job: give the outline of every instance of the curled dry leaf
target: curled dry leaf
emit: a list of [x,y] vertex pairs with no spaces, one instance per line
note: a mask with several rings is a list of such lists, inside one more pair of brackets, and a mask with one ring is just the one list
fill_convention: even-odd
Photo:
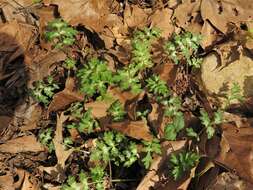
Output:
[[128,136],[139,140],[143,140],[150,141],[153,139],[153,135],[152,135],[148,126],[146,122],[144,121],[127,121],[123,122],[120,122],[109,124],[107,127],[114,130],[118,131]]
[[177,182],[176,182],[172,179],[166,179],[167,180],[166,185],[166,189],[163,185],[164,182],[161,181],[161,179],[165,179],[165,176],[167,176],[168,172],[168,166],[170,154],[175,151],[177,151],[181,149],[185,146],[186,141],[168,141],[162,144],[162,156],[157,156],[155,157],[153,162],[152,163],[149,171],[139,184],[137,188],[137,190],[147,190],[152,189],[175,190],[183,184],[185,179],[181,181]]
[[84,97],[85,96],[75,89],[75,80],[72,78],[68,78],[66,81],[64,90],[55,94],[53,97],[53,99],[50,104],[48,108],[48,113],[52,112],[53,111],[57,111],[65,108],[72,103],[78,101],[83,101]]
[[35,136],[31,135],[27,136],[24,136],[15,138],[8,141],[3,144],[0,145],[0,152],[11,153],[16,154],[14,153],[29,152],[41,152],[45,150],[43,146],[36,140]]
[[25,171],[25,173],[24,171],[25,175],[21,190],[38,190],[40,189],[39,185],[35,179],[34,176],[33,176],[29,173]]
[[98,119],[102,118],[107,116],[107,110],[110,106],[112,102],[110,101],[97,101],[93,102],[87,103],[85,105],[86,110],[87,109],[91,108],[92,110],[92,112],[91,112],[93,116],[94,117]]
[[231,169],[236,171],[240,177],[244,178],[252,183],[253,181],[253,172],[252,170],[253,166],[252,157],[253,151],[252,153],[253,147],[252,143],[253,139],[253,128],[251,127],[243,127],[239,129],[235,126],[231,124],[224,124],[220,127],[222,127],[223,131],[222,137],[220,145],[221,150],[219,155],[216,157],[216,161]]
[[201,7],[201,15],[204,21],[209,20],[212,24],[214,26],[219,30],[224,33],[225,33],[229,30],[228,24],[232,23],[239,24],[240,22],[244,22],[252,20],[252,2],[247,0],[238,0],[230,1],[220,0],[222,1],[216,0],[202,0]]
[[211,24],[208,20],[205,20],[201,30],[201,34],[203,38],[202,37],[201,44],[202,48],[204,48],[204,49],[210,46],[214,45],[215,41],[216,42],[218,38],[217,34],[219,33],[216,30]]
[[0,178],[0,190],[15,190],[14,181],[13,177],[11,173],[12,172],[9,172],[4,175],[1,175]]

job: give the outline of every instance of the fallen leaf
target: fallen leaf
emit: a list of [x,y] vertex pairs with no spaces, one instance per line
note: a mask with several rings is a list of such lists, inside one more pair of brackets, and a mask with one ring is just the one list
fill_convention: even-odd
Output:
[[58,0],[51,0],[51,4],[54,4],[58,6],[59,12],[63,19],[72,25],[79,25],[79,24],[83,25],[88,28],[97,32],[99,32],[106,26],[108,22],[107,20],[109,13],[110,15],[109,8],[109,1],[91,0],[85,0],[87,1],[79,0],[70,0],[66,1]]
[[104,101],[96,101],[94,102],[86,103],[84,107],[88,109],[91,108],[91,112],[93,116],[94,117],[99,119],[107,116],[107,108],[108,110],[112,102]]
[[208,20],[206,20],[203,25],[203,26],[201,30],[201,34],[203,38],[202,37],[201,44],[202,48],[204,48],[204,49],[213,45],[217,41],[218,37],[218,33],[215,29],[210,23]]
[[231,169],[236,171],[239,176],[251,182],[252,184],[253,180],[253,170],[252,172],[253,164],[252,159],[253,151],[252,153],[253,147],[252,143],[253,139],[253,128],[251,127],[243,127],[239,129],[235,126],[227,123],[221,126],[223,131],[221,145],[220,143],[221,149],[220,154],[216,157],[216,161]]
[[11,172],[9,172],[5,175],[1,175],[0,178],[0,190],[15,190],[14,182],[13,175],[12,177]]
[[107,127],[111,129],[113,129],[122,133],[128,136],[139,140],[143,140],[150,141],[153,139],[153,135],[152,135],[148,126],[146,122],[144,121],[127,121],[125,122],[117,122],[108,125]]
[[28,135],[30,136],[24,136],[15,138],[8,141],[3,144],[0,145],[0,152],[11,153],[16,154],[14,153],[29,152],[40,152],[45,150],[43,146],[39,143],[33,135]]
[[63,170],[65,167],[65,162],[72,153],[73,151],[73,149],[66,150],[64,145],[63,142],[63,124],[67,119],[69,117],[65,116],[64,117],[64,113],[61,113],[61,115],[58,115],[57,118],[57,123],[56,128],[55,135],[53,139],[54,147],[55,147],[55,151],[57,159],[57,165],[61,167]]
[[201,15],[204,21],[209,20],[212,24],[214,26],[223,33],[226,33],[228,30],[228,24],[232,23],[239,24],[240,22],[244,22],[252,20],[252,12],[253,6],[251,1],[245,0],[235,0],[231,1],[220,0],[222,1],[216,0],[202,0],[201,7]]
[[12,119],[12,117],[6,116],[0,116],[0,133],[5,129],[7,128]]
[[124,17],[124,21],[125,25],[126,25],[131,28],[137,27],[141,28],[145,26],[147,22],[148,17],[149,16],[147,15],[151,13],[151,9],[143,9],[141,8],[137,5],[131,5],[128,3],[125,4]]
[[57,111],[65,108],[73,102],[82,101],[84,100],[84,95],[79,92],[75,87],[75,80],[72,78],[68,78],[66,81],[66,82],[64,90],[57,93],[53,96],[53,99],[50,104],[48,108],[48,113],[52,112],[53,111]]
[[33,176],[27,172],[25,172],[25,176],[21,190],[38,190],[40,189],[39,185],[36,181],[34,177],[35,176]]

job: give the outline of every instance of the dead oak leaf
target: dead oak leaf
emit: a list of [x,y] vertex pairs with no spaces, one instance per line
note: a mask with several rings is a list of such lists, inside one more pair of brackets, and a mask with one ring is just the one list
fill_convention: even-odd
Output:
[[97,32],[100,32],[104,27],[107,23],[107,16],[110,14],[109,9],[109,5],[108,1],[104,0],[105,1],[95,0],[70,0],[66,1],[58,0],[51,0],[51,4],[56,4],[59,8],[59,12],[63,19],[72,25],[76,25],[81,24],[88,28],[93,30]]
[[120,122],[109,124],[107,127],[115,130],[124,134],[128,136],[139,140],[143,140],[150,141],[153,139],[153,135],[152,135],[146,122],[144,121],[126,121],[124,122]]
[[8,141],[3,144],[0,145],[0,152],[11,153],[16,154],[14,153],[29,152],[41,152],[45,150],[43,146],[36,140],[35,136],[31,135],[27,136],[24,136],[15,138]]
[[209,20],[212,24],[214,26],[223,33],[226,33],[228,30],[228,24],[232,23],[237,24],[241,23],[239,22],[244,22],[252,20],[252,13],[253,5],[251,1],[245,0],[228,0],[230,1],[224,0],[202,0],[201,7],[201,15],[203,20]]
[[62,112],[62,114],[57,116],[57,123],[56,128],[55,135],[53,139],[54,147],[55,147],[55,151],[57,159],[57,165],[61,167],[63,170],[65,167],[65,162],[72,153],[73,151],[73,149],[66,150],[64,145],[63,142],[63,124],[67,119],[69,117],[65,116]]
[[252,143],[253,139],[253,129],[250,127],[242,127],[238,129],[236,126],[229,124],[225,124],[221,126],[223,130],[223,132],[220,147],[221,145],[221,150],[219,155],[216,157],[216,161],[217,161],[234,170],[238,173],[239,176],[251,182],[252,184],[253,180],[253,169],[252,171],[253,165],[252,159],[253,151],[253,147]]
[[48,108],[48,113],[52,112],[53,111],[57,111],[63,109],[67,106],[74,102],[79,101],[83,101],[84,97],[84,95],[79,92],[75,89],[75,82],[73,78],[68,78],[66,81],[65,87],[64,90],[57,93],[53,96],[53,99],[50,104]]

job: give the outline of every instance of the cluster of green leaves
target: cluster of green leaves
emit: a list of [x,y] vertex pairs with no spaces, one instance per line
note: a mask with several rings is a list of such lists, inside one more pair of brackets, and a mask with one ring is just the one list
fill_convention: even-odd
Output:
[[49,76],[46,82],[42,81],[36,81],[35,86],[31,91],[31,94],[36,100],[37,101],[44,104],[44,105],[48,105],[50,101],[50,100],[53,96],[56,89],[59,89],[59,86],[53,81],[53,77]]
[[73,59],[71,58],[67,58],[64,62],[63,66],[67,69],[69,70],[77,68],[76,67],[77,62]]
[[238,101],[242,102],[244,99],[244,98],[241,92],[242,92],[241,88],[239,84],[239,83],[234,82],[232,85],[231,89],[230,90],[226,95],[225,108],[232,104],[233,102]]
[[91,153],[90,158],[93,161],[102,161],[106,163],[110,162],[111,161],[116,165],[123,163],[123,166],[128,167],[132,165],[137,159],[138,154],[137,151],[137,145],[133,142],[128,140],[123,134],[115,132],[109,131],[111,132],[106,132],[104,133],[102,138],[96,141],[96,146],[92,149]]
[[45,36],[46,40],[50,41],[55,43],[55,47],[57,48],[61,48],[64,46],[73,45],[73,44],[75,41],[75,36],[77,33],[77,31],[73,28],[69,26],[66,22],[61,19],[56,19],[48,23],[47,27],[47,31],[45,32]]
[[199,160],[200,156],[197,154],[193,152],[183,152],[176,154],[172,154],[169,163],[169,165],[172,169],[171,173],[175,181],[182,177],[185,172],[187,172],[194,167]]
[[223,121],[223,112],[220,110],[218,110],[218,111],[214,113],[214,115],[213,119],[210,119],[208,113],[202,109],[200,112],[201,116],[200,119],[202,124],[205,126],[208,139],[211,139],[213,136],[215,132],[215,130],[214,126],[217,125],[221,124]]
[[78,70],[77,75],[80,80],[80,90],[84,93],[89,97],[91,97],[97,94],[98,94],[102,97],[106,95],[108,85],[112,84],[113,82],[113,77],[112,73],[108,68],[105,62],[100,60],[96,58],[92,58],[94,59],[89,60],[87,64],[86,63],[83,69]]
[[95,132],[93,131],[97,128],[99,128],[99,124],[93,117],[91,111],[93,110],[89,109],[80,117],[80,121],[78,123],[74,123],[67,125],[67,128],[75,128],[81,133],[85,132],[90,133]]
[[160,102],[168,98],[170,94],[169,88],[168,87],[165,81],[161,80],[160,77],[155,75],[151,77],[146,80],[147,84],[146,86],[148,89],[149,93],[152,93],[155,97],[158,102]]
[[197,52],[198,49],[200,45],[201,37],[200,35],[193,34],[189,32],[186,32],[179,35],[175,35],[172,40],[167,42],[165,45],[165,50],[167,54],[168,54],[175,64],[179,64],[180,61],[185,60],[188,65],[197,68],[199,68],[202,62],[202,59],[201,59],[196,56]]
[[126,113],[123,106],[119,100],[117,100],[113,102],[107,111],[107,113],[111,116],[113,121],[122,121],[124,118],[126,114]]
[[177,135],[185,126],[184,117],[182,112],[180,111],[181,107],[181,102],[179,98],[177,97],[172,97],[167,101],[165,110],[164,115],[172,118],[172,122],[166,124],[164,132],[165,138],[168,140],[176,140]]
[[[104,190],[103,177],[104,179],[105,173],[103,167],[97,166],[95,167],[90,169],[90,176],[87,175],[89,174],[82,172],[81,171],[78,177],[80,179],[78,180],[73,176],[69,176],[67,182],[67,184],[64,184],[61,189],[64,190],[89,190],[91,186],[95,186],[96,188],[96,190]],[[80,182],[77,182],[78,181]]]
[[48,148],[48,152],[51,153],[55,150],[55,148],[52,140],[53,132],[52,128],[46,128],[48,129],[44,129],[40,131],[39,135],[39,139],[40,143],[47,147]]
[[153,153],[159,154],[163,153],[161,152],[161,148],[160,141],[158,139],[154,139],[151,141],[142,141],[142,142],[144,146],[142,150],[142,152],[144,152],[146,154],[142,160],[143,163],[146,169],[148,169],[149,168],[151,164],[153,159],[152,156]]
[[144,70],[153,66],[153,64],[151,56],[151,49],[152,41],[156,38],[160,36],[160,32],[156,29],[154,29],[144,28],[143,30],[139,30],[135,32],[133,38],[131,42],[132,48],[132,56],[131,63],[126,67],[117,71],[117,73],[115,77],[115,81],[119,86],[122,90],[126,90],[130,89],[134,93],[138,93],[141,91],[140,76],[140,72]]

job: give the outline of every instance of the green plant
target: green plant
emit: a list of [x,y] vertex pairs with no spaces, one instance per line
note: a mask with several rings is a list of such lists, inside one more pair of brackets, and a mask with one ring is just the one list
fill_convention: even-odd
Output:
[[77,62],[73,59],[71,58],[67,58],[64,63],[63,65],[66,69],[70,70],[71,69],[75,69],[76,67]]
[[53,77],[49,76],[46,82],[42,81],[38,81],[35,83],[35,87],[31,90],[31,94],[36,100],[37,101],[43,103],[44,105],[48,105],[50,101],[50,100],[53,96],[56,89],[59,89],[59,86],[53,82]]
[[80,69],[77,73],[77,75],[80,80],[80,90],[84,93],[89,97],[91,97],[97,94],[101,95],[102,97],[106,94],[108,85],[112,84],[113,82],[113,77],[112,73],[108,68],[104,61],[99,60],[96,58],[92,58],[94,59],[89,60],[87,64],[85,64],[84,68]]
[[186,128],[186,132],[188,137],[195,138],[198,142],[200,140],[198,134],[191,128]]
[[239,83],[234,82],[232,85],[231,89],[230,90],[226,95],[225,108],[232,104],[233,102],[238,101],[242,102],[244,99],[243,95],[241,93],[242,90],[241,89]]
[[71,116],[78,119],[82,118],[82,117],[84,110],[84,105],[80,102],[75,102],[71,104],[70,107],[65,111],[69,111]]
[[96,145],[91,151],[90,159],[93,161],[103,161],[104,163],[108,163],[109,161],[113,161],[115,165],[120,165],[118,164],[123,163],[123,166],[128,167],[132,165],[137,159],[138,154],[137,151],[137,147],[135,143],[128,140],[123,134],[114,132],[105,132],[102,138],[96,141]]
[[146,154],[142,160],[143,163],[146,169],[148,169],[149,168],[151,164],[153,159],[152,156],[153,153],[159,154],[163,153],[161,151],[161,147],[160,143],[158,139],[154,139],[151,141],[142,141],[142,142],[144,146],[142,152],[146,153]]
[[200,112],[201,115],[200,119],[202,124],[205,126],[208,139],[211,139],[213,136],[215,132],[214,124],[215,125],[217,125],[222,123],[223,119],[223,112],[220,110],[218,110],[218,111],[214,113],[214,118],[211,120],[209,117],[208,113],[202,109]]
[[68,25],[66,22],[61,19],[56,19],[48,23],[47,27],[47,31],[45,33],[45,37],[47,41],[53,42],[57,45],[54,46],[57,48],[61,48],[64,46],[73,45],[73,44],[75,41],[75,36],[77,33],[77,31],[73,28],[69,26]]
[[93,117],[91,113],[91,109],[88,109],[82,116],[80,119],[79,123],[74,123],[67,125],[67,128],[76,128],[79,132],[83,133],[82,132],[92,133],[97,128],[99,128],[99,124]]
[[185,60],[188,65],[197,68],[199,68],[202,62],[202,59],[201,59],[196,56],[197,52],[198,49],[200,45],[201,37],[200,35],[193,34],[189,32],[186,32],[179,35],[175,35],[172,40],[166,43],[164,47],[166,52],[174,62],[175,64],[179,64],[180,61]]
[[95,167],[90,169],[91,173],[91,177],[93,182],[95,183],[96,189],[97,190],[102,190],[106,189],[104,187],[103,181],[104,181],[103,179],[105,175],[104,169],[100,166],[95,166]]
[[149,92],[151,93],[156,97],[157,101],[160,101],[165,99],[169,97],[170,93],[169,88],[167,86],[165,81],[161,80],[159,76],[153,76],[151,77],[146,80],[147,84],[146,87],[147,87]]
[[172,118],[172,122],[166,124],[164,132],[164,137],[168,140],[176,140],[177,134],[185,127],[184,116],[182,112],[178,110],[182,109],[181,108],[181,100],[177,97],[172,97],[165,103],[166,107],[164,113],[164,115]]
[[51,153],[55,150],[55,148],[52,140],[53,132],[52,128],[46,128],[48,129],[44,129],[40,131],[39,136],[39,140],[41,144],[42,144],[48,148],[48,152]]
[[178,114],[173,117],[173,121],[171,123],[167,123],[164,130],[164,135],[165,139],[170,140],[176,140],[176,138],[178,134],[185,126],[184,117],[182,112],[178,112]]
[[150,52],[151,50],[151,46],[152,40],[160,36],[160,32],[158,29],[152,28],[154,29],[145,28],[142,30],[137,30],[134,34],[133,38],[131,42],[132,48],[132,55],[131,64],[134,64],[136,69],[140,71],[146,69],[146,68],[150,68],[154,65],[153,64]]
[[67,182],[67,184],[64,184],[61,189],[62,190],[89,190],[90,188],[89,189],[88,179],[87,175],[85,173],[81,172],[79,175],[79,180],[80,182],[78,183],[75,178],[74,176],[69,176]]
[[193,152],[182,152],[178,154],[172,154],[169,163],[169,167],[170,165],[172,169],[171,174],[173,176],[174,180],[177,180],[182,177],[185,172],[187,172],[194,167],[199,160],[200,156],[197,154]]
[[119,100],[115,100],[117,101],[113,102],[107,111],[107,113],[111,116],[113,121],[119,121],[123,120],[125,115],[126,115],[126,113],[123,106]]

